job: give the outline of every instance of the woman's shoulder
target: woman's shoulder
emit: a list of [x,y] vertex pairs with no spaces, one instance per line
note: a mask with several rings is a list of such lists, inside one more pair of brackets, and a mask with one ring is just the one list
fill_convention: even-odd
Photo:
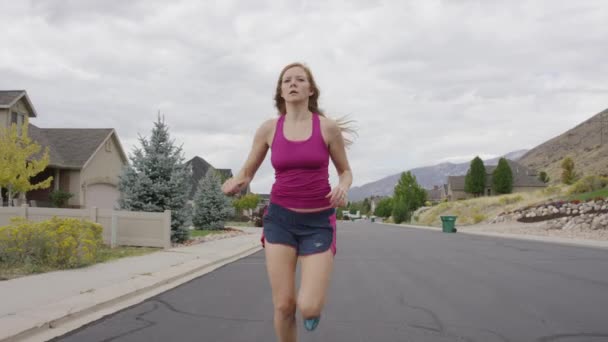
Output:
[[274,118],[266,119],[265,122],[264,120],[260,126],[260,129],[269,130],[273,130],[276,125],[276,124],[279,119],[280,118],[276,117]]
[[272,118],[264,120],[258,128],[258,134],[262,134],[266,136],[273,135],[278,119],[277,117],[273,118]]
[[337,130],[339,130],[339,127],[336,121],[336,120],[327,117],[322,115],[318,115],[322,129],[326,130],[327,132],[331,132]]

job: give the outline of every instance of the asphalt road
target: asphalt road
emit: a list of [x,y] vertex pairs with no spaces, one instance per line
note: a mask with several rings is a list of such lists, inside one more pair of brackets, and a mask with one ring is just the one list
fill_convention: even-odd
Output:
[[[608,341],[608,250],[603,250],[544,243],[459,234],[453,234],[361,222],[345,222],[338,225],[338,252],[327,305],[318,329],[312,333],[304,331],[298,314],[299,341],[371,341],[375,342],[416,341],[473,341],[482,342],[505,341]],[[128,341],[215,341],[228,342],[251,341],[275,341],[272,324],[272,304],[262,251],[233,263],[135,306],[93,323],[56,340],[65,342]]]

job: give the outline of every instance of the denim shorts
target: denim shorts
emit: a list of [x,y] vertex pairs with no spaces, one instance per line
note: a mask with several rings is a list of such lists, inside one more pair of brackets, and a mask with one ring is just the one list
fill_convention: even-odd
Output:
[[261,241],[264,246],[265,241],[272,244],[281,244],[290,246],[296,249],[297,255],[301,256],[325,252],[330,249],[335,256],[336,252],[336,224],[335,209],[332,208],[317,212],[307,213],[296,212],[273,203],[270,203],[266,212],[263,218],[263,232]]

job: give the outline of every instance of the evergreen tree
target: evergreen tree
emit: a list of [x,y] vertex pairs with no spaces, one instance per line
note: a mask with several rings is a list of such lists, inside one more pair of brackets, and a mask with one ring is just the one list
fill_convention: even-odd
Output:
[[574,161],[569,157],[566,157],[562,162],[561,166],[562,168],[562,173],[561,177],[562,183],[569,185],[573,184],[575,182],[576,178],[576,174],[574,169],[575,167]]
[[159,212],[166,210],[171,210],[171,240],[177,242],[188,240],[188,230],[184,223],[189,219],[190,212],[187,207],[188,195],[190,187],[191,171],[185,166],[181,147],[176,147],[170,137],[168,127],[159,115],[154,125],[150,140],[144,137],[140,137],[141,148],[134,148],[133,154],[129,156],[131,164],[124,168],[119,181],[119,189],[121,193],[119,200],[120,208],[132,211]]
[[371,210],[371,204],[369,199],[367,198],[365,198],[362,203],[361,207],[361,211],[362,215],[369,215],[369,214]]
[[233,214],[234,208],[229,197],[225,196],[221,190],[220,177],[217,176],[216,173],[210,170],[201,180],[198,185],[194,200],[194,206],[192,222],[197,229],[222,229],[226,220]]
[[478,196],[484,193],[485,188],[486,172],[484,164],[482,160],[477,156],[470,162],[470,167],[465,177],[465,192]]
[[410,171],[403,173],[397,185],[395,186],[393,200],[393,219],[396,223],[400,223],[399,219],[408,220],[410,219],[412,213],[417,209],[424,205],[427,195],[426,191],[417,183],[416,178]]
[[492,175],[492,183],[493,192],[497,194],[507,194],[512,192],[513,182],[513,178],[512,171],[506,159],[504,158],[500,158],[497,166]]

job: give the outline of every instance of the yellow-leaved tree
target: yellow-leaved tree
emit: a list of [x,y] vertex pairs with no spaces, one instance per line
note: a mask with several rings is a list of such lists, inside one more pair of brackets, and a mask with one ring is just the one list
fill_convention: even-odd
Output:
[[[40,189],[44,189],[50,187],[53,178],[51,175],[46,179],[36,183],[32,183],[32,178],[45,170],[49,163],[49,154],[48,147],[46,147],[43,154],[39,155],[41,148],[35,141],[31,140],[28,134],[29,121],[27,117],[21,128],[14,123],[8,129],[0,126],[0,189],[7,188],[9,207],[15,195],[20,194],[24,195],[29,191]],[[0,204],[3,199],[0,191]]]

